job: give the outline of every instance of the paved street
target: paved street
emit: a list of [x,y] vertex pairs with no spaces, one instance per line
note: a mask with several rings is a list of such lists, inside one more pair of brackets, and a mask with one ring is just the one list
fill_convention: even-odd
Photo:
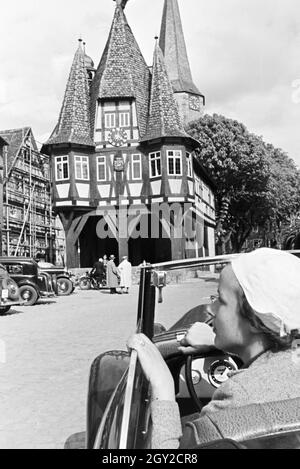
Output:
[[[89,368],[94,358],[101,353],[110,349],[125,349],[126,340],[135,328],[138,297],[138,287],[134,287],[129,295],[110,296],[107,292],[89,291],[85,292],[77,290],[70,296],[41,301],[38,305],[28,308],[18,307],[7,316],[0,317],[0,340],[4,341],[6,352],[6,363],[0,363],[0,448],[62,448],[66,440],[71,434],[85,430],[87,384],[88,384]],[[200,302],[197,297],[199,292],[198,283],[192,282],[168,286],[164,291],[165,302],[159,306],[158,321],[169,327],[186,311]]]

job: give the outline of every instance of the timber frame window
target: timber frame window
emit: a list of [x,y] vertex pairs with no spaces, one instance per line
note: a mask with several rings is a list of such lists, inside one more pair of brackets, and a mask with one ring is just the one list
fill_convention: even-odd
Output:
[[141,180],[142,178],[142,163],[141,154],[133,154],[132,157],[132,180]]
[[107,181],[107,176],[106,157],[104,156],[101,156],[97,157],[97,181],[100,182]]
[[112,113],[105,113],[105,128],[107,129],[111,129],[116,127],[116,113],[110,112]]
[[168,175],[171,176],[182,176],[182,152],[179,150],[170,150],[167,152],[168,166]]
[[55,157],[55,169],[56,181],[60,181],[69,180],[69,156],[61,156],[59,157]]
[[130,127],[130,112],[128,111],[129,112],[125,111],[127,112],[120,112],[119,117],[119,127],[123,128],[126,127]]
[[191,178],[193,178],[193,161],[192,154],[188,152],[186,153],[187,161],[187,165],[188,169],[187,176]]
[[156,153],[151,153],[149,154],[150,164],[150,178],[154,178],[158,177],[162,175],[161,160],[161,152],[154,152]]
[[75,176],[76,180],[81,180],[88,181],[89,179],[89,157],[85,156],[75,156]]

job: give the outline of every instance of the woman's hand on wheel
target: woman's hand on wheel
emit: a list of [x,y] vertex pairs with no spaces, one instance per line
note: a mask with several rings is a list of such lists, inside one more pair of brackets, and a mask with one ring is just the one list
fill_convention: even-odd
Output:
[[133,349],[137,351],[138,357],[144,373],[146,377],[149,381],[152,389],[152,398],[155,400],[160,400],[175,401],[175,391],[173,378],[168,367],[156,346],[143,334],[136,334],[131,336],[127,343],[128,349]]
[[203,352],[207,349],[214,347],[215,339],[215,335],[212,329],[209,325],[205,323],[201,323],[197,322],[190,328],[181,342],[181,347],[178,349],[185,354],[188,354],[198,352]]

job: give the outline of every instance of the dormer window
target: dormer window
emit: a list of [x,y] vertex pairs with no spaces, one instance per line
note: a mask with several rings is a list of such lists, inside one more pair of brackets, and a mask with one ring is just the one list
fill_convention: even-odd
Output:
[[128,112],[121,112],[119,115],[119,126],[122,127],[130,127],[130,113]]
[[116,126],[116,113],[105,113],[105,128],[109,129],[117,127]]

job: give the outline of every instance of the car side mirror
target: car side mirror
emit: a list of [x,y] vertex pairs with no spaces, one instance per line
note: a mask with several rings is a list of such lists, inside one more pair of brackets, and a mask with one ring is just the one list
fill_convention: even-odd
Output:
[[163,303],[162,290],[167,284],[167,273],[163,271],[155,271],[153,272],[152,281],[154,286],[159,289],[159,296],[158,303]]

